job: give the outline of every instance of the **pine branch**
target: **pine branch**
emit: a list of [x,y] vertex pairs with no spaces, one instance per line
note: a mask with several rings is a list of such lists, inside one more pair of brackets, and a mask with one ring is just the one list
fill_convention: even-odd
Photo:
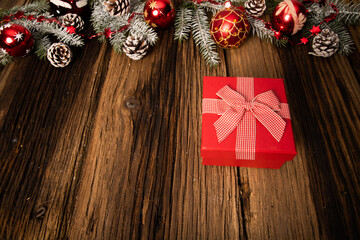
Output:
[[209,25],[206,13],[204,9],[199,7],[194,10],[194,18],[192,24],[192,32],[194,40],[196,44],[199,48],[201,54],[207,63],[211,66],[215,66],[219,64],[220,62],[219,56],[217,52],[216,51],[216,45],[212,38],[210,34]]
[[151,46],[155,45],[158,40],[158,36],[154,29],[148,25],[145,21],[143,17],[139,17],[139,16],[134,20],[132,20],[130,25],[129,27],[129,31],[131,35],[142,35],[146,40],[150,46]]
[[0,64],[5,66],[6,65],[12,62],[13,61],[13,57],[8,54],[4,49],[0,49]]
[[265,14],[270,15],[272,14],[274,10],[277,6],[282,0],[266,0],[266,7]]
[[185,7],[181,7],[177,12],[176,16],[175,25],[174,23],[175,27],[174,39],[177,40],[181,41],[186,40],[188,39],[190,31],[191,31],[191,26],[193,15],[193,10],[189,9]]
[[211,13],[211,15],[214,15],[219,11],[223,9],[224,9],[224,5],[220,4],[216,4],[205,1],[199,4],[199,6],[203,8],[207,11]]
[[[125,42],[128,35],[132,35],[143,36],[149,45],[155,45],[158,40],[158,35],[155,30],[148,25],[145,21],[142,15],[136,15],[132,16],[132,12],[133,13],[138,14],[142,14],[144,7],[145,3],[140,0],[132,0],[131,3],[131,13],[124,14],[120,16],[111,16],[104,8],[100,2],[95,2],[93,10],[91,17],[92,26],[97,33],[103,33],[106,29],[110,29],[110,31],[118,31],[111,35],[109,40],[114,49],[118,52],[122,52],[122,48]],[[106,39],[104,35],[102,35],[97,38],[101,41],[105,41]],[[132,17],[132,18],[129,24],[129,20]]]
[[[351,36],[346,27],[342,22],[338,21],[333,21],[326,23],[326,22],[321,25],[321,29],[327,28],[328,29],[338,34],[339,40],[340,40],[338,53],[342,55],[347,55],[351,54],[351,53],[354,48],[354,43]],[[326,17],[328,13],[323,11],[317,4],[313,4],[308,8],[311,10],[307,20],[307,28],[309,28],[309,26],[317,26],[323,21],[324,17]]]
[[9,15],[14,14],[20,11],[23,12],[28,15],[40,15],[48,11],[49,11],[50,7],[47,1],[39,1],[33,3],[27,4],[23,6],[16,6],[10,9],[6,10],[0,10],[0,19],[4,17]]
[[108,28],[112,31],[118,30],[120,28],[128,24],[128,20],[131,14],[126,14],[119,16],[112,16],[106,11],[105,11],[103,6],[98,2],[94,3],[94,7],[93,11],[91,15],[91,21],[95,31],[98,33],[104,32],[104,30]]
[[118,32],[114,34],[113,34],[111,38],[110,37],[110,42],[116,52],[120,53],[122,52],[122,48],[126,40],[126,34],[125,36],[124,32]]
[[248,16],[248,20],[251,26],[253,35],[259,36],[258,37],[262,40],[264,40],[271,43],[272,44],[274,44],[279,47],[285,47],[287,43],[287,40],[283,39],[279,40],[275,37],[274,36],[274,32],[266,27],[264,22],[258,19]]
[[334,4],[339,11],[339,13],[336,17],[336,21],[341,21],[345,23],[346,24],[359,24],[360,22],[360,3],[356,4],[352,3],[347,3],[343,0],[330,0],[330,3]]
[[136,12],[140,13],[143,12],[145,4],[145,1],[137,0],[132,0],[131,3],[131,11],[129,12]]
[[46,58],[47,54],[47,51],[50,47],[52,43],[48,36],[35,36],[33,35],[36,40],[35,43],[35,54],[41,59],[42,59]]
[[[67,32],[67,29],[61,26],[55,22],[50,23],[43,21],[44,22],[39,22],[35,20],[30,20],[32,21],[23,18],[12,21],[13,22],[19,24],[23,26],[31,31],[33,35],[36,31],[39,34],[34,36],[44,36],[50,35],[54,36],[60,41],[70,46],[82,47],[84,44],[84,42],[81,36],[75,34],[71,34]],[[35,39],[36,41],[42,39]]]

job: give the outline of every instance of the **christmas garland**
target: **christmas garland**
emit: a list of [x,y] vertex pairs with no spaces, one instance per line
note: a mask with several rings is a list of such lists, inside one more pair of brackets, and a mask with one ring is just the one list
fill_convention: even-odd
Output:
[[[360,4],[346,3],[340,0],[322,0],[318,2],[313,0],[301,2],[294,0],[244,0],[227,1],[209,0],[179,0],[176,7],[168,0],[148,0],[144,2],[140,0],[94,0],[89,2],[85,0],[50,0],[50,2],[37,2],[7,10],[0,10],[0,63],[5,65],[13,61],[14,57],[26,56],[33,48],[39,58],[47,58],[54,67],[65,67],[71,62],[72,54],[70,47],[80,47],[84,45],[84,39],[98,38],[101,42],[108,39],[113,48],[118,52],[123,52],[132,59],[137,60],[145,56],[149,48],[157,43],[159,31],[175,26],[174,39],[180,41],[188,40],[191,34],[200,52],[206,63],[212,66],[218,65],[220,61],[217,46],[227,49],[239,47],[246,39],[251,34],[278,46],[284,46],[288,44],[306,44],[311,41],[312,51],[308,53],[315,56],[328,57],[336,53],[348,55],[352,52],[354,44],[346,25],[360,24]],[[84,26],[89,21],[96,33],[89,36],[81,33]]]

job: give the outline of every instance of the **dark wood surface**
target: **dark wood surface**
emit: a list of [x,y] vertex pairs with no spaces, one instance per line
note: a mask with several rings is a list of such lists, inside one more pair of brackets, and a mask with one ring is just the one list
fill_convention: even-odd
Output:
[[[281,49],[255,38],[250,38],[238,49],[219,52],[223,63],[217,68],[207,68],[192,40],[182,43],[173,40],[173,30],[160,32],[160,41],[142,61],[132,61],[124,55],[117,55],[108,44],[101,44],[94,40],[88,42],[84,48],[74,50],[75,58],[71,65],[64,69],[57,69],[32,55],[19,59],[0,70],[0,239],[282,239],[360,239],[360,233],[360,96],[360,27],[350,27],[355,43],[355,52],[349,57],[336,56],[326,59],[309,56],[307,46]],[[202,165],[200,156],[202,76],[246,76],[276,78],[284,78],[292,117],[297,156],[278,170],[206,166]],[[9,1],[2,0],[0,7],[5,8],[23,4],[24,0]]]

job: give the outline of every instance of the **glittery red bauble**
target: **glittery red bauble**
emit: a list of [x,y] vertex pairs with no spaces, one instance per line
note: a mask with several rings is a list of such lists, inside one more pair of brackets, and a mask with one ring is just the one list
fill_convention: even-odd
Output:
[[250,26],[247,18],[245,14],[240,10],[236,8],[227,8],[220,11],[211,19],[210,28],[210,32],[212,36],[215,41],[220,47],[227,48],[236,48],[246,39],[249,34],[250,30]]
[[175,9],[171,1],[167,0],[148,0],[145,5],[144,10],[144,18],[147,23],[151,26],[156,28],[165,29],[171,26],[172,25],[175,18]]
[[88,4],[88,0],[50,0],[50,6],[56,16],[60,16],[64,15],[68,13],[74,13],[82,17],[84,17],[88,15],[90,11],[90,8]]
[[10,56],[17,57],[21,57],[27,55],[32,49],[34,44],[34,40],[31,34],[31,32],[24,27],[20,25],[16,24],[6,24],[0,28],[0,51],[6,51]]
[[297,1],[293,0],[285,0],[277,5],[273,13],[272,18],[272,28],[278,31],[282,34],[287,35],[292,35],[296,33],[301,30],[306,21],[307,11],[303,4]]

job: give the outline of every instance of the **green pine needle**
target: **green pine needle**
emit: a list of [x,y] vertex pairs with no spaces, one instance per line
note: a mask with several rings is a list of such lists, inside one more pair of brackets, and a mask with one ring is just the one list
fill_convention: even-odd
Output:
[[0,64],[5,66],[6,65],[12,62],[13,61],[13,57],[8,54],[5,50],[1,49],[0,50]]
[[338,15],[336,17],[336,21],[341,21],[345,23],[346,24],[359,24],[360,22],[360,3],[356,4],[352,3],[347,3],[343,0],[330,0],[330,3],[334,4],[339,11]]
[[[129,24],[129,20],[132,14],[130,13],[125,14],[118,16],[112,16],[105,10],[103,5],[99,1],[95,2],[92,13],[91,18],[92,25],[96,33],[102,33],[108,28],[112,31],[116,31],[120,29],[124,28],[124,30],[120,32],[113,33],[109,40],[115,51],[122,52],[122,48],[125,42],[128,35],[132,35],[143,36],[150,46],[155,45],[158,40],[158,35],[155,30],[146,23],[142,15],[145,3],[139,0],[132,0],[131,3],[131,12],[140,14],[138,15],[134,15],[132,19]],[[98,39],[102,42],[106,40],[105,36],[101,35]]]
[[201,54],[207,63],[211,66],[217,66],[220,62],[219,56],[216,50],[216,44],[213,40],[210,34],[209,22],[208,21],[206,13],[204,9],[199,7],[194,10],[194,18],[192,24],[192,32],[195,43],[199,48]]
[[248,16],[249,23],[250,23],[253,35],[255,35],[261,39],[271,43],[272,44],[274,44],[279,47],[285,47],[287,43],[287,40],[285,39],[278,40],[275,36],[274,38],[274,32],[266,27],[264,22],[256,18],[254,18],[250,16]]
[[27,15],[40,15],[49,11],[50,7],[47,1],[39,1],[38,2],[30,3],[23,6],[16,6],[10,9],[6,10],[0,10],[0,19],[6,16],[17,13],[18,11],[22,11],[23,12]]
[[[340,41],[338,53],[342,55],[350,55],[354,48],[354,43],[350,34],[348,30],[342,21],[333,20],[327,23],[326,22],[321,25],[321,29],[326,28],[334,32],[338,35]],[[310,15],[308,17],[306,25],[307,25],[307,30],[313,26],[317,26],[323,21],[326,16],[332,15],[332,10],[326,7],[321,7],[317,4],[313,4],[307,7],[310,11]]]
[[175,28],[174,39],[177,40],[181,41],[186,40],[188,39],[190,31],[191,31],[191,25],[193,17],[193,10],[190,9],[185,7],[180,7],[180,8],[177,12],[175,22]]

